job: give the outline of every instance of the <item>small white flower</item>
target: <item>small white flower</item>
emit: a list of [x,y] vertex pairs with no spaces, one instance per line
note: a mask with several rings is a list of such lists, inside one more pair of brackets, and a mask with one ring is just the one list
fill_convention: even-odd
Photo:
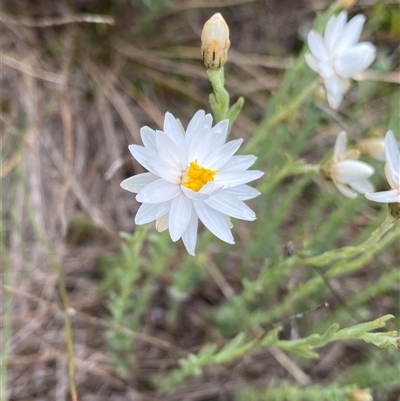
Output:
[[372,193],[369,191],[365,194],[366,198],[372,201],[383,203],[400,203],[400,151],[396,140],[392,131],[387,131],[385,138],[385,156],[386,160],[385,167],[385,175],[392,190]]
[[347,22],[347,12],[343,11],[337,16],[332,16],[328,22],[323,37],[314,30],[310,31],[308,37],[308,44],[312,54],[307,53],[305,57],[307,64],[323,78],[329,104],[333,109],[337,109],[340,105],[346,92],[349,87],[349,79],[359,74],[369,67],[374,60],[376,55],[376,48],[371,42],[362,42],[358,43],[365,20],[365,16],[361,14],[357,15]]
[[246,184],[262,176],[263,172],[255,170],[246,171],[256,160],[256,156],[233,156],[244,140],[240,139],[226,143],[229,121],[225,119],[212,127],[212,116],[200,110],[191,119],[185,132],[180,123],[171,113],[166,112],[163,131],[155,131],[148,127],[143,127],[140,132],[144,146],[130,145],[129,150],[137,161],[149,171],[126,179],[121,184],[122,188],[137,194],[136,200],[143,203],[139,209],[134,222],[139,225],[148,223],[156,220],[156,228],[160,232],[168,228],[172,241],[176,241],[181,238],[189,254],[194,255],[197,238],[198,218],[215,235],[223,241],[233,244],[234,240],[231,232],[230,217],[251,221],[256,219],[255,214],[243,201],[256,197],[261,193]]
[[352,149],[347,151],[347,135],[343,130],[338,136],[335,145],[333,157],[328,162],[325,166],[322,167],[322,172],[328,180],[332,180],[341,193],[346,197],[353,198],[357,196],[356,191],[362,193],[370,192],[374,190],[373,186],[367,179],[374,173],[374,169],[368,164],[364,162],[356,160],[359,156],[359,151]]

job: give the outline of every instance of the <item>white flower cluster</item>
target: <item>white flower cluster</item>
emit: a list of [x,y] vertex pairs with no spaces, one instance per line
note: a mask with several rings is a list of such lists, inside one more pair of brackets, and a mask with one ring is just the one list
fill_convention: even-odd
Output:
[[327,94],[328,103],[334,109],[338,109],[349,86],[349,79],[355,77],[369,67],[376,57],[376,48],[371,42],[362,42],[358,43],[365,20],[365,16],[358,14],[347,23],[347,12],[343,11],[337,16],[332,16],[328,22],[323,37],[314,30],[310,31],[308,37],[308,43],[311,53],[307,53],[305,57],[307,64],[323,78]]
[[[366,16],[359,14],[347,22],[347,12],[343,11],[339,15],[331,17],[326,26],[323,37],[313,29],[308,34],[308,45],[311,52],[304,55],[308,66],[319,74],[323,79],[329,105],[334,109],[338,109],[350,84],[350,78],[354,78],[370,66],[376,56],[376,47],[370,42],[359,42]],[[346,132],[339,133],[335,146],[334,155],[321,170],[326,178],[333,181],[342,194],[351,198],[357,196],[357,192],[364,194],[370,200],[386,203],[400,202],[400,158],[398,146],[392,132],[388,131],[385,137],[383,153],[383,141],[379,139],[369,139],[361,141],[359,147],[362,152],[380,160],[386,160],[385,173],[391,190],[387,191],[374,193],[374,187],[368,179],[374,173],[374,169],[366,163],[358,160],[360,153],[357,149],[346,150],[347,142]]]
[[239,139],[226,143],[229,121],[225,119],[212,127],[212,116],[200,110],[191,119],[185,132],[179,121],[170,113],[166,112],[163,131],[155,131],[148,127],[143,127],[140,132],[144,147],[130,144],[129,149],[136,160],[149,171],[126,179],[121,184],[122,188],[137,194],[136,200],[142,203],[134,221],[139,225],[156,220],[156,227],[159,232],[168,229],[172,240],[176,241],[181,238],[189,254],[194,255],[197,238],[198,218],[215,235],[223,241],[233,244],[234,240],[231,231],[230,217],[251,221],[256,219],[254,212],[243,202],[259,195],[259,191],[245,184],[262,177],[263,172],[255,170],[248,170],[256,160],[256,156],[234,156],[243,140]]
[[[379,192],[374,192],[374,187],[368,179],[373,175],[374,169],[368,164],[362,161],[357,160],[361,153],[356,149],[347,150],[347,135],[343,130],[338,136],[335,145],[333,157],[323,166],[321,170],[324,176],[329,180],[333,181],[336,186],[342,194],[349,198],[353,198],[357,196],[356,191],[365,195],[367,199],[377,202],[386,203],[400,203],[400,151],[396,140],[392,131],[388,131],[385,136],[384,144],[385,166],[385,174],[391,190]],[[380,149],[380,141],[374,140]]]

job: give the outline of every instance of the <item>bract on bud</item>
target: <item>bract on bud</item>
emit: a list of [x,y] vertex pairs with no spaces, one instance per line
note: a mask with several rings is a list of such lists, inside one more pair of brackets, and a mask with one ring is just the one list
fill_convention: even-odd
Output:
[[376,159],[376,160],[385,161],[384,142],[384,138],[369,138],[359,141],[358,146],[358,147],[363,154],[370,156]]
[[[400,203],[396,202],[392,203],[390,203],[388,204],[389,214],[394,218],[398,220],[400,220]],[[400,350],[400,336],[397,340],[398,347]]]
[[220,13],[216,13],[205,23],[202,31],[201,38],[202,44],[201,49],[203,62],[208,69],[213,70],[218,70],[223,67],[227,59],[227,52],[230,46],[229,33],[229,29],[224,19]]
[[355,390],[350,394],[349,399],[349,401],[373,401],[373,398],[369,391],[370,390]]

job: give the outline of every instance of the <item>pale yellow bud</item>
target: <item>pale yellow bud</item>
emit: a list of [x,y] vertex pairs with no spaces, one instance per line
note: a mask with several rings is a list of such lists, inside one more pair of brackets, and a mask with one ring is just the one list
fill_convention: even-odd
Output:
[[350,400],[348,401],[373,401],[373,398],[369,391],[370,390],[354,390],[350,395],[348,399]]
[[201,37],[202,44],[201,49],[203,61],[206,67],[211,70],[218,70],[223,67],[227,59],[227,52],[230,46],[229,35],[229,29],[224,19],[220,13],[215,13],[204,25]]
[[339,3],[344,10],[346,10],[350,8],[355,4],[357,0],[338,0]]
[[376,160],[385,161],[384,144],[384,138],[369,138],[367,139],[362,140],[358,143],[358,147],[363,154],[370,156],[376,159]]

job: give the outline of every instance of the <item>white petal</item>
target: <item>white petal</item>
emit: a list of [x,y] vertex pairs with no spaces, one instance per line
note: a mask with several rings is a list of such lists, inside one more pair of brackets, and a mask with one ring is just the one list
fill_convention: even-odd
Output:
[[206,168],[212,169],[214,170],[218,170],[222,167],[229,161],[239,148],[244,140],[242,139],[236,139],[238,140],[231,141],[222,146],[214,150],[204,161],[202,165]]
[[129,145],[129,150],[133,156],[141,165],[154,174],[157,175],[156,171],[155,171],[149,163],[149,160],[158,158],[158,156],[157,152],[149,150],[148,149],[138,145]]
[[357,181],[369,178],[374,173],[374,169],[366,163],[361,161],[348,160],[344,160],[339,162],[332,165],[331,170],[331,174],[334,180],[345,184],[349,184],[353,181]]
[[325,79],[331,79],[333,76],[333,78],[337,75],[331,62],[332,61],[318,61],[317,64],[317,71],[320,75],[322,77]]
[[327,99],[329,104],[334,110],[338,109],[343,99],[344,94],[342,82],[339,77],[334,76],[334,77],[324,79],[324,83],[327,93]]
[[347,135],[345,131],[341,131],[338,136],[335,143],[334,154],[334,160],[337,161],[341,160],[344,156],[346,152],[347,142]]
[[201,201],[203,201],[209,198],[210,195],[208,194],[202,194],[204,193],[194,191],[189,188],[185,187],[186,186],[181,185],[181,189],[185,196],[192,200]]
[[305,60],[308,66],[313,70],[317,72],[319,72],[318,69],[318,62],[316,58],[310,53],[306,53],[305,56]]
[[167,229],[168,229],[169,213],[166,213],[166,214],[156,220],[156,230],[161,233]]
[[135,219],[135,224],[140,225],[145,224],[153,221],[168,213],[171,203],[171,201],[161,203],[157,204],[142,204],[137,213]]
[[229,120],[225,119],[217,123],[212,129],[212,133],[214,137],[214,145],[215,147],[219,147],[225,144],[228,132],[229,124]]
[[149,172],[147,173],[138,174],[136,175],[128,178],[122,181],[120,185],[122,188],[130,192],[137,193],[149,184],[159,179],[159,177]]
[[152,129],[149,127],[145,126],[140,129],[141,138],[144,145],[147,149],[152,150],[157,152],[157,146],[156,148],[155,138],[156,132]]
[[161,160],[152,159],[147,163],[151,166],[152,170],[159,176],[169,182],[173,184],[180,184],[182,176],[182,171],[176,167],[166,162]]
[[191,215],[192,205],[192,201],[186,197],[182,194],[183,195],[178,196],[172,200],[171,206],[169,214],[169,231],[172,241],[176,242],[182,235],[188,226]]
[[203,223],[206,227],[209,230],[216,236],[227,243],[234,244],[234,240],[231,231],[227,222],[225,218],[221,213],[216,211],[207,205],[203,202],[194,201],[193,204],[196,212],[199,218]]
[[219,185],[215,184],[215,182],[211,181],[206,184],[200,189],[199,193],[213,195],[221,191],[223,187]]
[[216,194],[222,190],[222,186],[217,186],[215,183],[210,181],[205,185],[197,192],[190,189],[182,185],[181,184],[181,189],[185,196],[187,196],[189,199],[199,201],[203,201],[207,199],[212,195]]
[[353,77],[368,68],[374,60],[376,56],[376,47],[371,43],[367,42],[363,42],[356,45],[343,52],[335,59],[334,63],[335,69],[340,76],[347,78]]
[[198,221],[198,217],[195,211],[193,205],[191,211],[191,216],[186,231],[183,233],[182,238],[184,244],[188,253],[193,256],[195,255],[195,248],[197,240]]
[[182,170],[186,167],[187,163],[182,153],[178,147],[173,140],[168,137],[164,132],[158,131],[155,138],[158,151],[161,159],[166,162],[171,164],[178,169]]
[[224,172],[229,171],[242,171],[246,170],[254,164],[257,159],[257,157],[253,155],[239,155],[237,156],[233,156],[225,165],[224,163],[223,170]]
[[232,224],[230,216],[224,215],[223,215],[230,229],[234,228],[233,227],[233,224]]
[[[185,137],[186,143],[186,154],[187,158],[191,157],[190,161],[194,160],[193,153],[196,149],[199,143],[201,144],[205,137],[205,133],[211,133],[212,115],[208,114],[199,122],[199,126],[195,129],[197,130],[187,132]],[[192,146],[193,141],[196,143]],[[212,139],[211,136],[208,138]]]
[[339,191],[345,196],[349,198],[353,198],[357,197],[357,193],[351,189],[347,186],[338,182],[335,182],[335,184]]
[[345,26],[347,19],[347,12],[343,11],[337,16],[331,16],[326,26],[324,36],[324,41],[328,52],[332,54],[334,50],[336,45],[342,37]]
[[213,132],[212,130],[202,130],[196,132],[190,143],[188,150],[187,157],[188,162],[192,161],[197,160],[199,165],[204,165],[204,160],[216,149],[216,145],[220,140]]
[[264,174],[262,171],[254,170],[239,172],[220,172],[215,175],[214,180],[215,184],[227,187],[235,186],[245,184],[249,182],[253,181],[259,178]]
[[392,131],[387,131],[385,138],[385,144],[384,148],[386,161],[385,172],[388,181],[392,188],[400,188],[400,152],[399,147],[395,138]]
[[358,192],[364,194],[368,192],[372,192],[376,190],[375,189],[371,182],[370,182],[367,180],[362,180],[358,181],[352,181],[349,185]]
[[366,198],[372,201],[383,203],[394,203],[396,202],[400,203],[400,191],[396,190],[388,190],[390,191],[386,191],[371,193],[367,193],[365,194]]
[[181,191],[179,186],[166,181],[163,179],[159,179],[149,184],[138,193],[136,197],[136,201],[143,203],[156,203],[165,202],[174,198],[179,195]]
[[204,202],[214,209],[228,216],[244,220],[252,221],[256,219],[255,213],[246,205],[241,201],[234,196],[224,191],[222,191],[216,195],[212,196]]
[[164,123],[164,127],[163,131],[173,140],[180,150],[183,155],[186,147],[185,144],[184,132],[181,125],[171,113],[167,112],[165,115]]
[[191,140],[193,136],[198,134],[204,131],[211,129],[212,121],[212,115],[210,114],[205,115],[204,111],[200,110],[195,114],[189,123],[186,132],[185,136],[186,144],[189,145]]
[[197,111],[190,121],[187,127],[186,132],[186,138],[199,128],[200,125],[204,118],[205,114],[204,110],[200,110],[198,111]]
[[340,52],[346,49],[351,47],[359,41],[362,30],[366,18],[363,14],[358,14],[349,21],[346,25],[341,33],[339,40],[335,43],[335,47],[334,52]]
[[260,193],[258,190],[247,185],[240,185],[233,187],[224,189],[223,192],[228,193],[236,197],[240,200],[244,201],[255,198],[256,197],[260,195]]
[[325,47],[324,41],[323,40],[320,34],[313,30],[311,30],[308,35],[308,45],[314,57],[320,60],[327,60],[329,59],[329,55]]

